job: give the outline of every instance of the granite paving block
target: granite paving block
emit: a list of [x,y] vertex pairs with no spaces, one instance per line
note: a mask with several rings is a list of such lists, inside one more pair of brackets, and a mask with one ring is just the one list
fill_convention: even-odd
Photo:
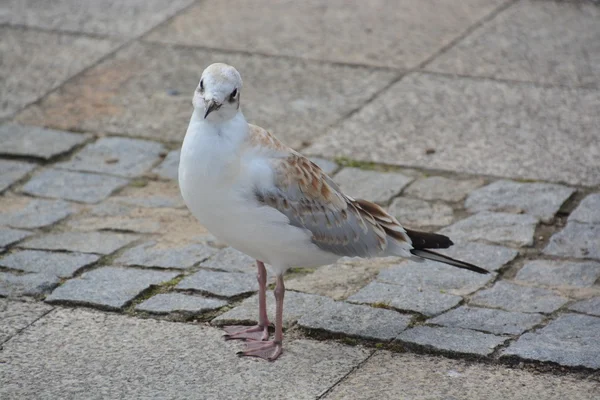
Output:
[[133,265],[150,267],[167,268],[188,269],[194,266],[194,265],[216,253],[216,250],[206,245],[198,244],[190,244],[183,246],[167,246],[158,244],[154,241],[150,241],[127,250],[119,257],[114,262],[118,264]]
[[128,184],[128,180],[123,178],[86,173],[49,169],[36,174],[33,178],[27,182],[23,188],[23,192],[31,195],[69,200],[86,203],[96,203],[106,198],[116,190]]
[[74,204],[60,200],[24,199],[26,202],[22,207],[12,208],[6,211],[0,210],[0,225],[10,226],[15,228],[32,229],[46,227],[64,219],[73,214],[77,209]]
[[69,151],[76,146],[81,144],[88,140],[91,136],[86,134],[72,133],[33,126],[29,126],[7,123],[0,126],[0,141],[3,145],[0,149],[0,154],[7,155],[14,155],[40,158],[46,160]]
[[543,252],[549,255],[554,255],[564,257],[587,258],[600,259],[600,224],[586,224],[569,221],[563,230],[553,235]]
[[470,193],[465,203],[465,206],[469,212],[475,213],[481,211],[502,211],[519,213],[523,212],[538,218],[545,222],[550,222],[563,204],[576,190],[562,185],[542,183],[522,183],[505,180],[500,180]]
[[0,7],[0,14],[4,14],[11,24],[22,25],[50,30],[56,30],[114,36],[122,39],[135,37],[149,30],[153,27],[166,20],[191,3],[194,0],[129,0],[125,2],[106,0],[61,0],[49,2],[31,1],[24,3],[19,0],[5,0]]
[[98,255],[81,253],[69,253],[31,250],[18,250],[6,255],[0,259],[0,266],[23,271],[56,275],[61,278],[70,278],[77,271],[96,262],[100,258]]
[[325,127],[332,125],[363,104],[398,76],[398,72],[339,65],[333,65],[288,58],[275,58],[252,54],[245,54],[136,42],[118,52],[115,56],[94,67],[17,116],[21,123],[50,126],[63,129],[115,133],[122,135],[156,139],[162,141],[179,141],[183,138],[192,112],[191,99],[203,69],[217,60],[233,65],[239,70],[245,83],[242,93],[242,108],[248,121],[267,129],[290,146],[297,147],[325,133]]
[[600,276],[600,263],[590,261],[586,262],[557,261],[551,260],[535,260],[526,263],[519,271],[515,279],[537,286],[552,286],[557,287],[564,286],[589,287],[593,285]]
[[600,80],[600,58],[597,45],[600,40],[600,29],[597,22],[600,17],[600,9],[591,2],[542,2],[529,0],[518,2],[483,26],[470,34],[449,50],[434,60],[426,69],[472,76],[478,76],[556,84],[597,87]]
[[115,137],[104,137],[93,143],[88,145],[82,150],[76,154],[68,161],[57,164],[57,167],[70,170],[101,173],[121,176],[130,178],[142,175],[154,165],[159,159],[159,154],[163,152],[164,148],[162,144],[145,140]]
[[234,297],[250,293],[258,290],[258,284],[255,276],[249,274],[230,272],[221,272],[204,270],[200,270],[192,275],[185,278],[176,286],[176,289],[183,290],[191,290],[218,296],[227,297]]
[[110,254],[138,239],[137,235],[111,232],[80,232],[70,231],[72,232],[50,233],[34,238],[28,240],[19,245],[21,247],[29,249],[52,250],[62,250],[85,253]]
[[9,160],[0,160],[0,193],[21,179],[37,166],[34,164],[25,162]]
[[36,273],[20,275],[16,275],[12,273],[0,272],[0,297],[38,296],[51,292],[60,283],[60,279],[55,275],[47,273]]
[[202,262],[200,266],[231,272],[257,273],[256,261],[243,253],[230,247],[228,247],[221,250],[215,255],[211,257],[207,260]]
[[378,281],[420,289],[431,291],[445,292],[456,295],[465,295],[473,292],[479,289],[494,278],[496,274],[480,274],[433,261],[427,261],[419,262],[409,260],[381,271],[377,278]]
[[[490,14],[494,9],[502,4],[501,0],[465,1],[458,7],[444,1],[428,2],[377,0],[368,3],[358,2],[350,4],[341,0],[326,1],[273,3],[266,0],[255,1],[251,4],[230,0],[214,5],[199,3],[166,25],[151,33],[147,38],[154,41],[220,48],[314,59],[406,69],[415,67],[448,44],[475,23]],[[224,33],[211,39],[211,33],[217,31]],[[233,27],[228,24],[231,20],[241,21]],[[267,19],[271,24],[260,23]],[[262,38],[257,41],[250,38]]]
[[412,73],[402,79],[347,119],[332,127],[303,152],[329,158],[348,157],[354,160],[374,162],[405,167],[414,167],[520,179],[538,180],[590,186],[600,185],[600,143],[597,139],[597,128],[600,124],[600,114],[595,112],[600,106],[600,91],[560,87],[506,83],[496,81],[422,73]]
[[2,26],[0,30],[0,54],[2,61],[0,68],[0,118],[5,118],[18,111],[28,104],[38,99],[51,90],[59,86],[69,78],[91,65],[114,49],[119,44],[111,39],[96,38]]
[[495,348],[507,340],[507,337],[494,335],[460,328],[419,326],[405,331],[398,336],[397,340],[408,346],[415,346],[429,348],[445,352],[455,353],[479,356],[486,356],[491,354]]
[[143,270],[131,268],[103,267],[85,273],[77,278],[69,280],[50,294],[45,300],[50,303],[60,303],[89,305],[111,310],[118,310],[123,308],[142,292],[152,286],[157,285],[175,278],[179,273],[173,272],[150,270]]
[[403,193],[408,196],[428,200],[441,200],[451,202],[457,202],[463,200],[469,192],[483,185],[485,181],[479,178],[475,179],[459,180],[436,176],[432,176],[426,178],[418,179],[405,189]]
[[475,242],[462,242],[454,245],[448,249],[440,249],[436,251],[451,257],[465,261],[474,264],[490,271],[497,271],[517,257],[518,253],[517,250],[505,247]]
[[154,296],[136,306],[135,310],[144,311],[157,314],[167,314],[173,312],[180,312],[195,315],[221,308],[229,303],[223,300],[189,295],[178,293],[163,293]]
[[39,318],[46,314],[53,309],[52,307],[42,303],[30,303],[0,299],[0,344],[5,342],[20,331],[24,329]]
[[164,179],[174,180],[178,180],[178,171],[180,155],[180,150],[175,150],[169,152],[161,164],[151,171],[155,173],[160,177]]
[[389,208],[389,212],[397,218],[400,223],[411,227],[430,226],[445,226],[450,224],[454,221],[453,209],[449,206],[443,203],[435,202],[430,202],[418,199],[402,197],[397,197],[392,202]]
[[441,230],[440,233],[448,236],[455,242],[475,241],[482,240],[495,243],[522,246],[529,246],[533,245],[534,236],[537,219],[528,215],[488,212],[482,212],[466,218],[452,225]]
[[568,302],[567,299],[549,290],[541,288],[535,288],[516,285],[505,281],[498,281],[492,288],[484,290],[475,294],[471,300],[471,304],[496,308],[500,308],[511,311],[548,314],[554,312]]
[[386,341],[394,338],[408,327],[411,321],[411,316],[401,314],[395,311],[354,304],[343,302],[328,302],[323,307],[304,314],[298,321],[298,325],[306,329],[312,330],[313,329],[356,337]]
[[345,168],[336,174],[334,181],[338,184],[345,193],[357,199],[363,199],[381,204],[387,203],[393,197],[399,194],[405,186],[414,179],[399,173],[373,171],[354,168]]
[[503,351],[503,356],[515,356],[523,359],[554,362],[564,366],[581,366],[595,369],[600,368],[600,318],[577,314],[565,314],[560,316],[545,327],[535,332],[525,334]]
[[457,305],[462,301],[461,297],[444,293],[426,288],[420,289],[416,287],[402,286],[378,282],[371,282],[366,286],[355,294],[348,298],[348,302],[382,305],[400,310],[417,312],[428,316],[432,316],[445,311]]
[[428,323],[450,327],[461,328],[483,331],[499,335],[505,334],[514,335],[519,335],[535,326],[543,321],[544,317],[540,314],[532,313],[510,312],[500,310],[466,306],[462,306],[427,321]]
[[600,297],[595,297],[587,300],[580,301],[568,307],[570,308],[568,309],[600,317]]
[[0,227],[0,247],[5,247],[17,242],[27,237],[32,235],[32,233],[28,231],[15,229],[3,228]]
[[312,157],[309,159],[313,162],[323,170],[326,174],[331,176],[338,168],[338,164],[332,161],[325,159],[317,157]]
[[577,222],[595,224],[600,224],[600,193],[595,193],[587,196],[583,199],[579,205],[571,214],[567,220]]

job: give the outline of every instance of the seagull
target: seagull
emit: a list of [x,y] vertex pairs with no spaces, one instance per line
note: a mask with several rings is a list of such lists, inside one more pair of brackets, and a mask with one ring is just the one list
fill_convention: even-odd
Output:
[[[239,107],[243,81],[238,71],[230,65],[216,62],[205,69],[193,96],[193,111],[182,147],[178,175],[181,194],[188,208],[201,224],[219,239],[256,260],[257,268],[259,311],[258,325],[251,327],[239,326],[225,327],[225,338],[246,340],[246,347],[237,355],[259,357],[273,362],[282,354],[283,331],[284,273],[291,267],[328,265],[343,257],[359,257],[366,258],[392,256],[433,260],[479,273],[488,273],[486,269],[433,252],[429,249],[450,247],[453,243],[447,236],[404,229],[396,218],[374,203],[346,195],[315,163],[287,146],[263,128],[248,123]],[[276,307],[274,340],[269,340],[269,321],[266,309],[266,286],[267,274],[265,263],[276,278],[275,296]]]

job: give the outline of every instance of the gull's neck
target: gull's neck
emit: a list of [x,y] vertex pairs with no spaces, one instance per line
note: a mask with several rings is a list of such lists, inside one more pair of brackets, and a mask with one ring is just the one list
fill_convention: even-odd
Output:
[[248,124],[241,110],[232,118],[224,121],[209,121],[204,119],[202,111],[194,110],[188,128],[186,135],[191,141],[194,137],[198,139],[203,137],[216,143],[221,142],[228,142],[239,145],[244,141],[248,133]]

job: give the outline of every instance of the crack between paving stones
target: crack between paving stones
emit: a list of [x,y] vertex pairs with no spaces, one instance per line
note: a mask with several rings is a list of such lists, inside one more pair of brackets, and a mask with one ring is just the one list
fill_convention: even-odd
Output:
[[51,307],[50,310],[49,310],[45,312],[37,318],[23,328],[17,331],[16,333],[0,343],[0,354],[3,349],[3,345],[4,345],[21,334],[22,333],[29,328],[38,321],[43,318],[56,309],[56,307]]
[[335,388],[344,382],[352,374],[357,371],[367,362],[374,356],[377,350],[373,350],[365,359],[360,362],[355,366],[347,373],[340,378],[330,387],[324,391],[317,395],[315,399],[318,400],[323,399],[327,395]]

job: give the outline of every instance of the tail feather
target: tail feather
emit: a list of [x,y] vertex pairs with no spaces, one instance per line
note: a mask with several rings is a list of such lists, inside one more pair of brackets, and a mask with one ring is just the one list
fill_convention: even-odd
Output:
[[413,248],[410,252],[414,255],[421,258],[439,262],[443,263],[460,268],[468,270],[482,274],[488,274],[489,271],[469,263],[463,261],[457,260],[447,256],[425,249],[421,249]]

